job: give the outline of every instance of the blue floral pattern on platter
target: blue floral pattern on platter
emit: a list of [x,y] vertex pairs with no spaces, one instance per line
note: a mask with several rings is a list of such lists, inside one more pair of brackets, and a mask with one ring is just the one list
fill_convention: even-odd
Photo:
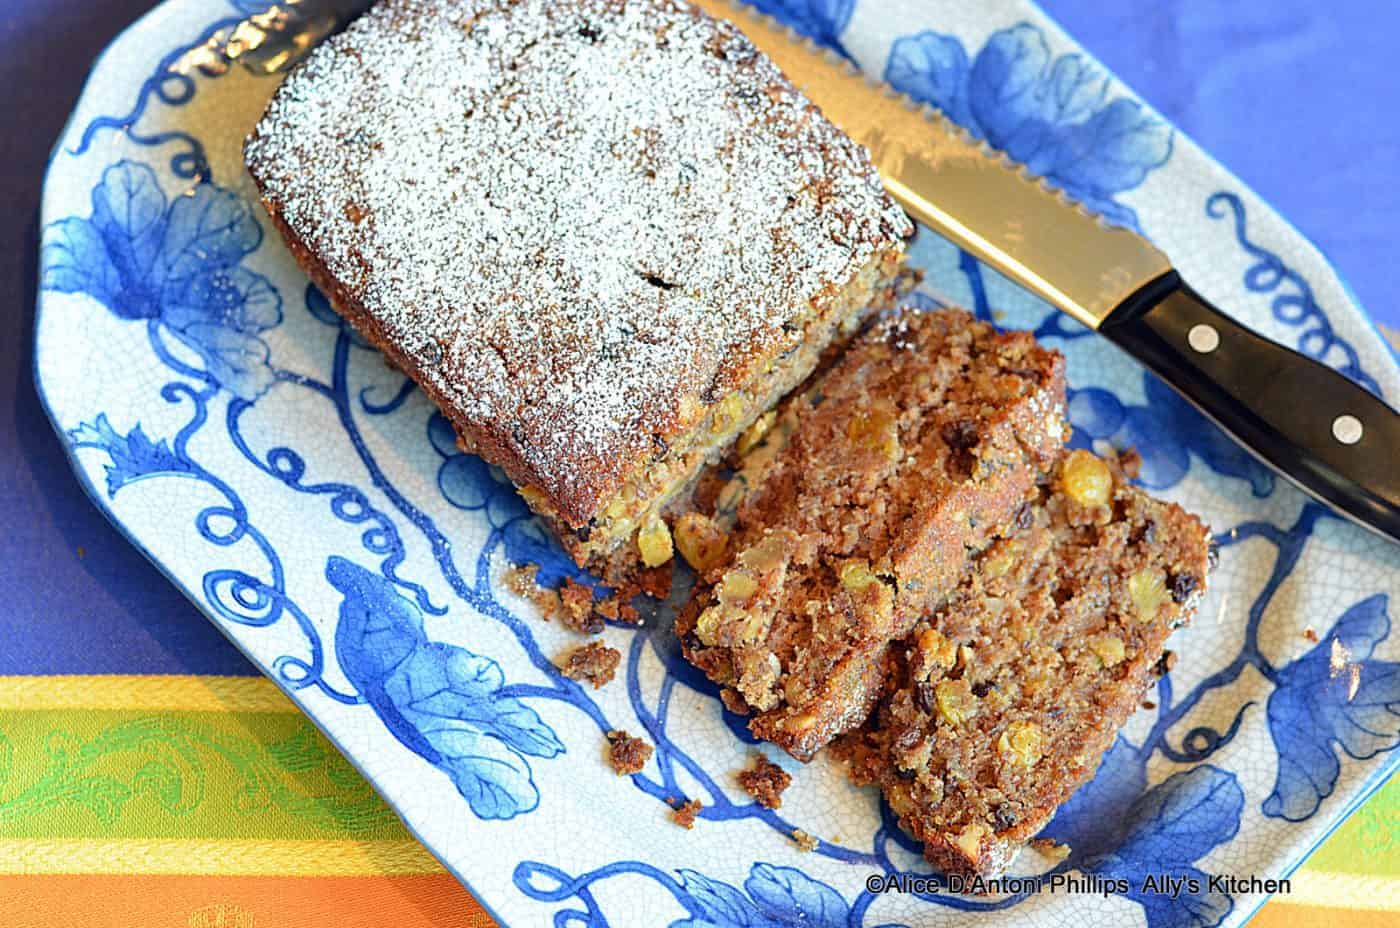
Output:
[[[959,302],[1001,325],[1029,329],[1069,355],[1074,445],[1140,449],[1143,483],[1207,515],[1222,542],[1222,566],[1197,624],[1174,639],[1182,657],[1083,788],[1046,829],[1072,852],[1053,865],[1026,854],[1017,871],[1123,880],[1105,895],[903,895],[873,891],[865,881],[927,871],[893,816],[823,763],[801,771],[780,812],[756,805],[730,782],[753,744],[739,719],[721,710],[713,687],[682,660],[668,620],[686,584],[638,626],[612,625],[604,636],[626,656],[619,681],[596,693],[560,676],[552,660],[574,642],[506,588],[507,565],[537,563],[545,585],[588,578],[570,563],[498,471],[457,448],[449,423],[368,348],[268,236],[235,152],[286,62],[272,42],[259,60],[234,55],[227,38],[265,3],[172,0],[99,68],[57,153],[46,186],[37,349],[40,389],[84,479],[109,515],[342,746],[424,839],[506,923],[713,926],[1047,923],[1079,918],[1176,928],[1239,924],[1261,900],[1212,886],[1211,875],[1285,872],[1400,758],[1400,659],[1389,616],[1400,557],[1297,496],[1142,370],[947,243],[922,235],[912,257],[928,274],[917,303]],[[760,0],[756,5],[942,111],[1114,220],[1141,228],[1177,256],[1198,285],[1253,323],[1386,396],[1400,395],[1400,372],[1325,264],[1271,212],[1125,92],[1026,3],[973,14],[952,0],[924,5],[899,20],[899,35],[873,51],[864,31],[885,12],[869,0]],[[620,780],[600,761],[602,735],[615,727],[644,735],[657,750],[644,771]],[[277,42],[322,34],[344,2],[298,4]],[[668,811],[689,798],[705,805],[692,833],[671,826]],[[1183,880],[1176,900],[1141,891],[1145,874]],[[1182,213],[1175,190],[1216,190]],[[817,841],[813,853],[799,855],[791,838],[799,828]],[[247,120],[195,118],[192,102]]]
[[854,0],[753,0],[751,5],[762,12],[778,19],[799,33],[849,58],[849,54],[841,44],[840,37],[848,25],[856,4]]
[[1150,172],[1166,163],[1172,151],[1171,130],[1137,101],[1111,92],[1111,79],[1082,54],[1072,52],[1053,57],[1045,34],[1035,25],[1023,22],[993,33],[975,55],[970,55],[960,38],[931,30],[894,41],[884,72],[884,79],[896,88],[937,108],[953,121],[1112,221],[1137,228],[1137,214],[1115,197],[1140,185]]
[[122,318],[149,321],[153,334],[167,332],[201,356],[208,376],[243,399],[255,399],[272,384],[268,345],[258,335],[281,322],[281,297],[264,276],[241,266],[242,259],[259,247],[263,231],[252,215],[253,205],[233,192],[205,182],[168,202],[150,166],[123,160],[107,170],[93,191],[91,217],[65,219],[46,230],[42,257],[44,289],[88,295]]
[[345,596],[335,634],[335,649],[340,668],[397,739],[448,775],[475,814],[485,819],[508,818],[535,809],[539,798],[525,757],[552,757],[565,750],[555,733],[521,700],[503,694],[504,676],[497,662],[446,643],[430,641],[424,632],[422,612],[412,600],[398,592],[391,582],[339,556],[331,556],[326,567],[326,580]]
[[1269,728],[1279,759],[1274,790],[1262,804],[1264,815],[1300,822],[1313,815],[1333,791],[1341,768],[1334,744],[1352,758],[1363,760],[1394,749],[1400,737],[1396,722],[1400,717],[1400,663],[1372,659],[1376,646],[1387,638],[1391,629],[1387,596],[1379,594],[1357,603],[1339,619],[1325,639],[1280,671],[1278,687],[1270,694],[1267,706]]

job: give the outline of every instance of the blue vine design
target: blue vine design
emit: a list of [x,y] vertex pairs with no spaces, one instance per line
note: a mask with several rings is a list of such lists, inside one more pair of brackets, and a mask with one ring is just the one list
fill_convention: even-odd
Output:
[[[1377,396],[1382,396],[1378,382],[1363,369],[1356,348],[1336,333],[1329,318],[1318,303],[1310,284],[1278,255],[1249,238],[1245,206],[1237,194],[1219,190],[1206,199],[1205,214],[1214,219],[1232,218],[1237,243],[1254,262],[1245,272],[1243,282],[1252,293],[1272,294],[1271,311],[1280,322],[1302,329],[1297,346],[1300,352],[1318,360],[1326,360],[1333,351],[1341,352],[1342,361],[1335,369]],[[1294,292],[1278,292],[1289,286]]]
[[[152,102],[172,107],[183,106],[192,100],[198,90],[195,77],[176,66],[196,50],[210,46],[221,35],[236,27],[243,21],[242,17],[227,17],[218,20],[203,29],[195,39],[172,50],[159,61],[153,74],[140,84],[131,108],[123,114],[97,117],[87,124],[78,142],[68,153],[76,157],[87,153],[99,132],[108,131],[122,132],[133,144],[151,148],[178,141],[182,147],[169,161],[170,172],[177,178],[202,182],[213,177],[205,147],[195,136],[185,131],[144,132],[136,128]],[[209,74],[207,67],[200,67],[201,73]]]

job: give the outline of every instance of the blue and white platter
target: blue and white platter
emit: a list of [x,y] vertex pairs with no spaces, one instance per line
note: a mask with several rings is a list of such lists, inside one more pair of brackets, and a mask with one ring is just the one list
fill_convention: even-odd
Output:
[[[1145,486],[1205,516],[1222,542],[1221,563],[1197,621],[1172,639],[1179,658],[1086,786],[1046,830],[1072,852],[1059,863],[1026,851],[1013,873],[1074,875],[1081,893],[1046,880],[1011,893],[878,892],[890,875],[928,872],[875,793],[850,786],[834,763],[779,761],[796,775],[778,813],[753,804],[733,780],[756,748],[705,681],[683,663],[664,607],[639,628],[609,627],[604,637],[625,655],[617,682],[595,691],[561,678],[551,661],[575,642],[504,585],[511,563],[537,562],[552,583],[574,572],[497,471],[456,449],[449,427],[424,398],[341,323],[272,233],[241,165],[241,145],[285,71],[334,23],[331,3],[273,6],[264,0],[169,0],[124,33],[99,60],[53,157],[45,185],[35,369],[40,392],[82,484],[110,519],[324,730],[436,854],[502,922],[514,925],[1119,925],[1183,928],[1241,924],[1265,899],[1249,878],[1283,877],[1400,764],[1400,633],[1391,633],[1400,589],[1400,550],[1332,516],[1260,466],[1125,356],[929,233],[920,235],[913,260],[928,273],[921,300],[964,304],[1008,327],[1028,328],[1068,355],[1075,444],[1139,448]],[[761,0],[758,5],[945,113],[1091,206],[1158,241],[1202,292],[1259,330],[1326,362],[1395,403],[1400,399],[1400,366],[1320,253],[1241,183],[1131,94],[1028,1]],[[604,761],[604,731],[641,733],[657,750],[641,774],[619,778]],[[693,831],[673,825],[668,802],[695,797],[706,807]],[[1143,888],[1147,874],[1183,878],[1175,898]],[[790,836],[799,828],[821,843],[804,853]]]

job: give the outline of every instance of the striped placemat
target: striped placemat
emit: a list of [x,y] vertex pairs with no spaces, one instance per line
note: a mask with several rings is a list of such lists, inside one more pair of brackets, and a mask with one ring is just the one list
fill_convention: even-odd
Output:
[[[475,900],[416,843],[388,807],[270,681],[255,677],[147,676],[0,677],[0,925],[205,926],[212,928],[487,926],[492,922]],[[1256,918],[1260,926],[1381,926],[1400,922],[1400,783],[1391,782],[1335,833],[1294,877],[1292,894],[1274,898]]]

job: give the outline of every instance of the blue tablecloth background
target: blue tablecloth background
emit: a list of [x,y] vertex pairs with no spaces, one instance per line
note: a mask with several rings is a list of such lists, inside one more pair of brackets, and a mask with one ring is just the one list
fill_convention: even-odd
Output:
[[[34,393],[31,342],[36,277],[37,203],[47,155],[73,104],[92,59],[119,30],[151,6],[150,0],[0,0],[0,298],[6,310],[5,335],[0,342],[0,674],[109,673],[253,673],[251,666],[91,507],[72,476]],[[1396,66],[1400,3],[1395,0],[1125,0],[1044,0],[1043,6],[1111,69],[1276,206],[1329,254],[1377,321],[1400,328],[1400,303],[1389,289],[1397,262],[1391,228],[1400,217],[1400,69]]]

